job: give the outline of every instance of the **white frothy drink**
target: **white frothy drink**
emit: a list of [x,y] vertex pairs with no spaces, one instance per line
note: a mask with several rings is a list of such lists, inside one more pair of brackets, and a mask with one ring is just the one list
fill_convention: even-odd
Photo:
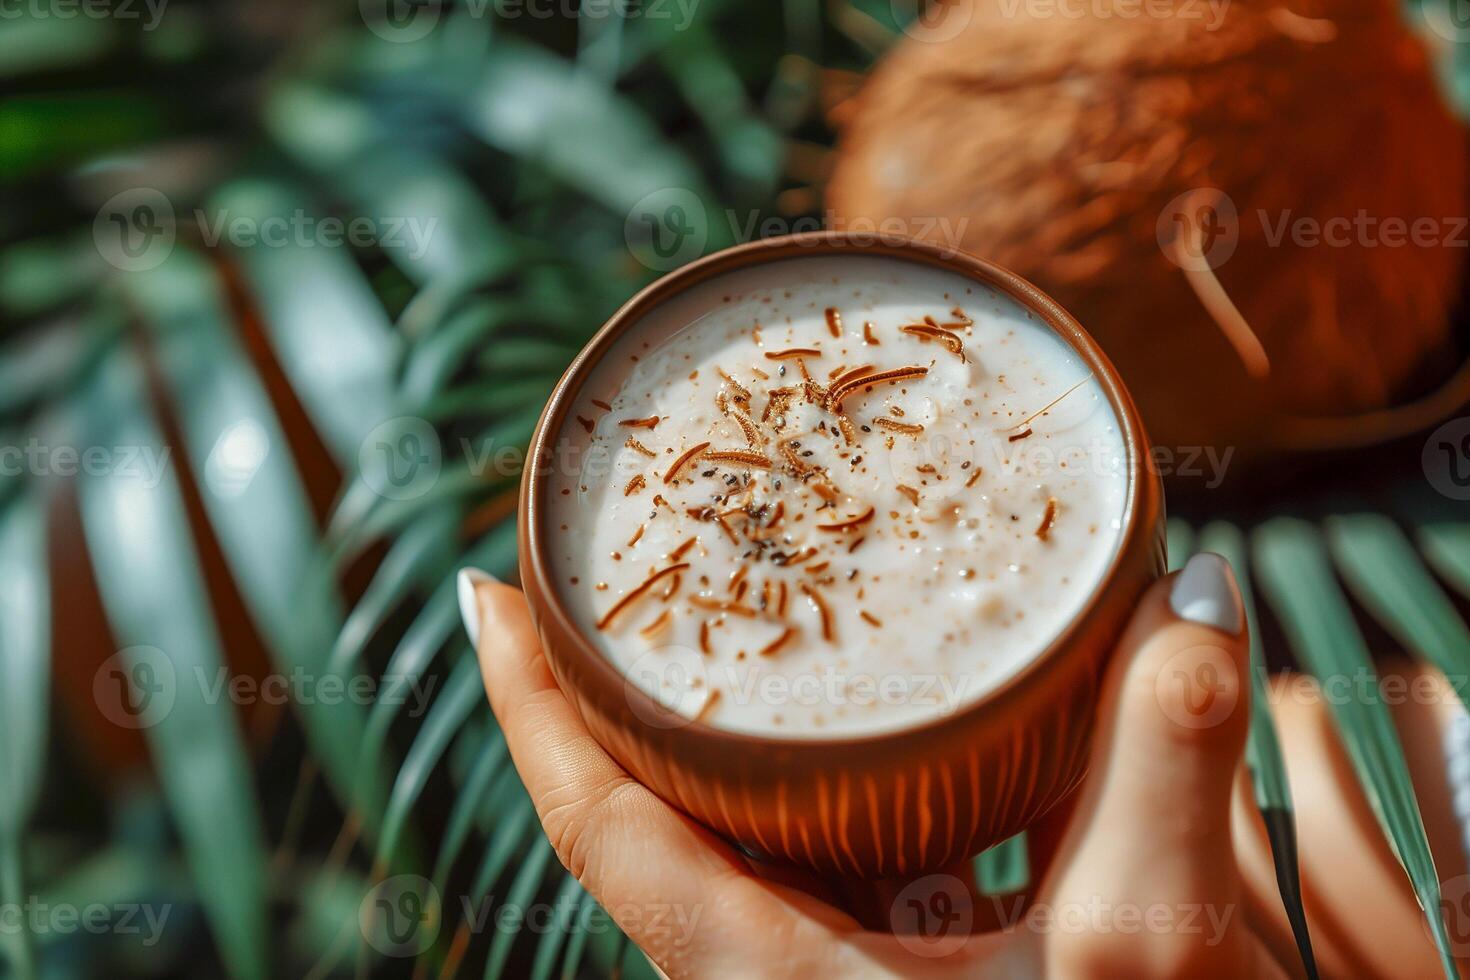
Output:
[[1129,493],[1125,447],[1118,420],[1084,360],[1047,325],[1008,296],[957,274],[896,259],[856,256],[788,259],[719,276],[665,303],[626,333],[579,391],[559,442],[547,531],[552,572],[578,625],[633,682],[684,716],[721,728],[773,737],[842,737],[894,730],[937,718],[997,688],[1047,648],[1085,604],[1116,553]]

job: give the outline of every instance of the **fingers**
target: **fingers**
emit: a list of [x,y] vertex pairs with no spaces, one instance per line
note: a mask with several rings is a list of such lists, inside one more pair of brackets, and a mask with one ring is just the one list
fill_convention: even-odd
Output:
[[1249,649],[1239,592],[1227,563],[1215,555],[1198,555],[1178,574],[1159,583],[1147,594],[1117,650],[1104,683],[1089,775],[1042,898],[1060,915],[1101,918],[1085,941],[1059,944],[1076,975],[1098,975],[1093,967],[1116,973],[1121,962],[1138,975],[1249,976],[1254,953],[1245,935],[1230,828],[1230,789],[1248,729]]
[[[1438,974],[1438,958],[1410,883],[1388,844],[1355,773],[1332,716],[1331,698],[1342,696],[1305,675],[1285,675],[1273,682],[1270,696],[1294,801],[1304,902],[1315,953],[1324,976],[1418,977]],[[1460,843],[1448,821],[1450,804],[1445,791],[1439,712],[1458,701],[1447,681],[1433,669],[1405,665],[1406,674],[1385,664],[1380,675],[1381,695],[1393,702],[1394,721],[1403,743],[1440,878],[1456,953],[1463,954],[1464,897],[1470,889],[1461,873]],[[1254,903],[1271,916],[1263,924],[1290,942],[1290,932],[1281,907],[1265,828],[1244,785],[1238,789],[1234,824],[1238,858],[1245,884],[1254,894]]]
[[707,974],[739,948],[748,925],[762,932],[799,931],[796,915],[765,886],[748,877],[743,860],[727,844],[662,801],[635,780],[597,744],[554,681],[520,592],[479,571],[467,570],[460,574],[460,602],[467,629],[476,645],[491,706],[502,727],[513,760],[560,860],[641,948],[672,977]]

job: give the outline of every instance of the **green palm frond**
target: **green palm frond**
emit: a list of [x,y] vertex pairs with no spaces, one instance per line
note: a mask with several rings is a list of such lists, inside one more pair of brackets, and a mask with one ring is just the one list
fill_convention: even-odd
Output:
[[[7,624],[0,641],[0,765],[0,899],[12,907],[21,907],[27,895],[25,849],[25,829],[39,796],[47,730],[50,677],[48,641],[50,602],[44,546],[44,516],[38,499],[29,498],[0,505],[0,579],[8,583],[0,599],[0,620]],[[29,978],[37,975],[34,941],[24,921],[19,930],[8,930],[9,957],[21,977]]]
[[[1256,805],[1267,831],[1279,891],[1306,974],[1314,979],[1318,974],[1302,897],[1295,816],[1279,736],[1270,708],[1269,687],[1258,611],[1252,586],[1246,538],[1236,526],[1223,522],[1214,522],[1204,527],[1196,539],[1200,550],[1216,553],[1230,562],[1240,586],[1247,617],[1251,651],[1251,716],[1245,757],[1251,772]],[[1174,553],[1171,533],[1171,565],[1182,559]]]
[[[223,958],[233,973],[245,978],[268,977],[265,868],[267,864],[259,803],[250,781],[250,767],[231,702],[210,691],[226,677],[219,636],[200,575],[192,537],[184,521],[185,502],[171,473],[150,490],[141,475],[113,473],[85,479],[80,488],[83,519],[106,611],[122,649],[110,681],[129,686],[116,702],[146,733],[161,782]],[[146,447],[161,455],[165,442],[145,401],[143,367],[135,357],[114,357],[89,395],[85,424],[93,434],[84,445]]]
[[[1253,532],[1255,562],[1266,596],[1276,610],[1295,650],[1312,674],[1328,687],[1359,678],[1377,679],[1370,657],[1347,602],[1336,583],[1320,530],[1298,518],[1277,518]],[[1378,698],[1328,698],[1337,727],[1372,809],[1413,885],[1440,954],[1447,978],[1459,976],[1442,914],[1440,885],[1399,739],[1385,705]]]

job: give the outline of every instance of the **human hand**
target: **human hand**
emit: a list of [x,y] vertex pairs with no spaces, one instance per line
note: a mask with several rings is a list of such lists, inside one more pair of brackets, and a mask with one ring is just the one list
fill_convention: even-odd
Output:
[[[461,607],[477,648],[490,701],[548,837],[562,862],[669,977],[783,976],[1268,977],[1287,975],[1246,921],[1231,834],[1231,792],[1248,727],[1249,656],[1239,592],[1226,562],[1205,554],[1149,590],[1119,645],[1103,683],[1088,777],[1066,814],[1050,814],[1032,836],[1055,844],[1027,917],[996,931],[975,930],[936,947],[916,935],[865,930],[844,900],[842,883],[816,881],[803,873],[760,865],[638,784],[592,737],[552,677],[520,592],[479,573],[461,573]],[[996,925],[966,886],[959,921]],[[953,889],[950,876],[934,875],[906,885],[912,889]],[[1195,682],[1207,669],[1210,683],[1203,709]],[[673,919],[639,912],[651,909],[673,911]]]

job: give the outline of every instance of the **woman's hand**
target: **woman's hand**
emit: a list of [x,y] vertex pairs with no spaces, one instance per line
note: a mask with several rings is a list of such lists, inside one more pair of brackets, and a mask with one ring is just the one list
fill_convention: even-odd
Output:
[[[549,839],[561,860],[654,962],[671,977],[795,976],[1200,977],[1287,976],[1248,923],[1231,834],[1231,794],[1248,727],[1249,657],[1239,593],[1226,562],[1204,554],[1148,592],[1110,664],[1099,709],[1089,775],[1074,802],[1032,830],[1045,871],[1022,916],[1014,899],[984,899],[949,874],[885,885],[898,933],[865,931],[848,911],[843,885],[761,866],[654,795],[635,780],[596,743],[552,678],[520,593],[479,573],[462,573],[460,601],[478,651],[490,701]],[[903,928],[924,907],[944,911],[947,922],[973,925],[938,937]]]

